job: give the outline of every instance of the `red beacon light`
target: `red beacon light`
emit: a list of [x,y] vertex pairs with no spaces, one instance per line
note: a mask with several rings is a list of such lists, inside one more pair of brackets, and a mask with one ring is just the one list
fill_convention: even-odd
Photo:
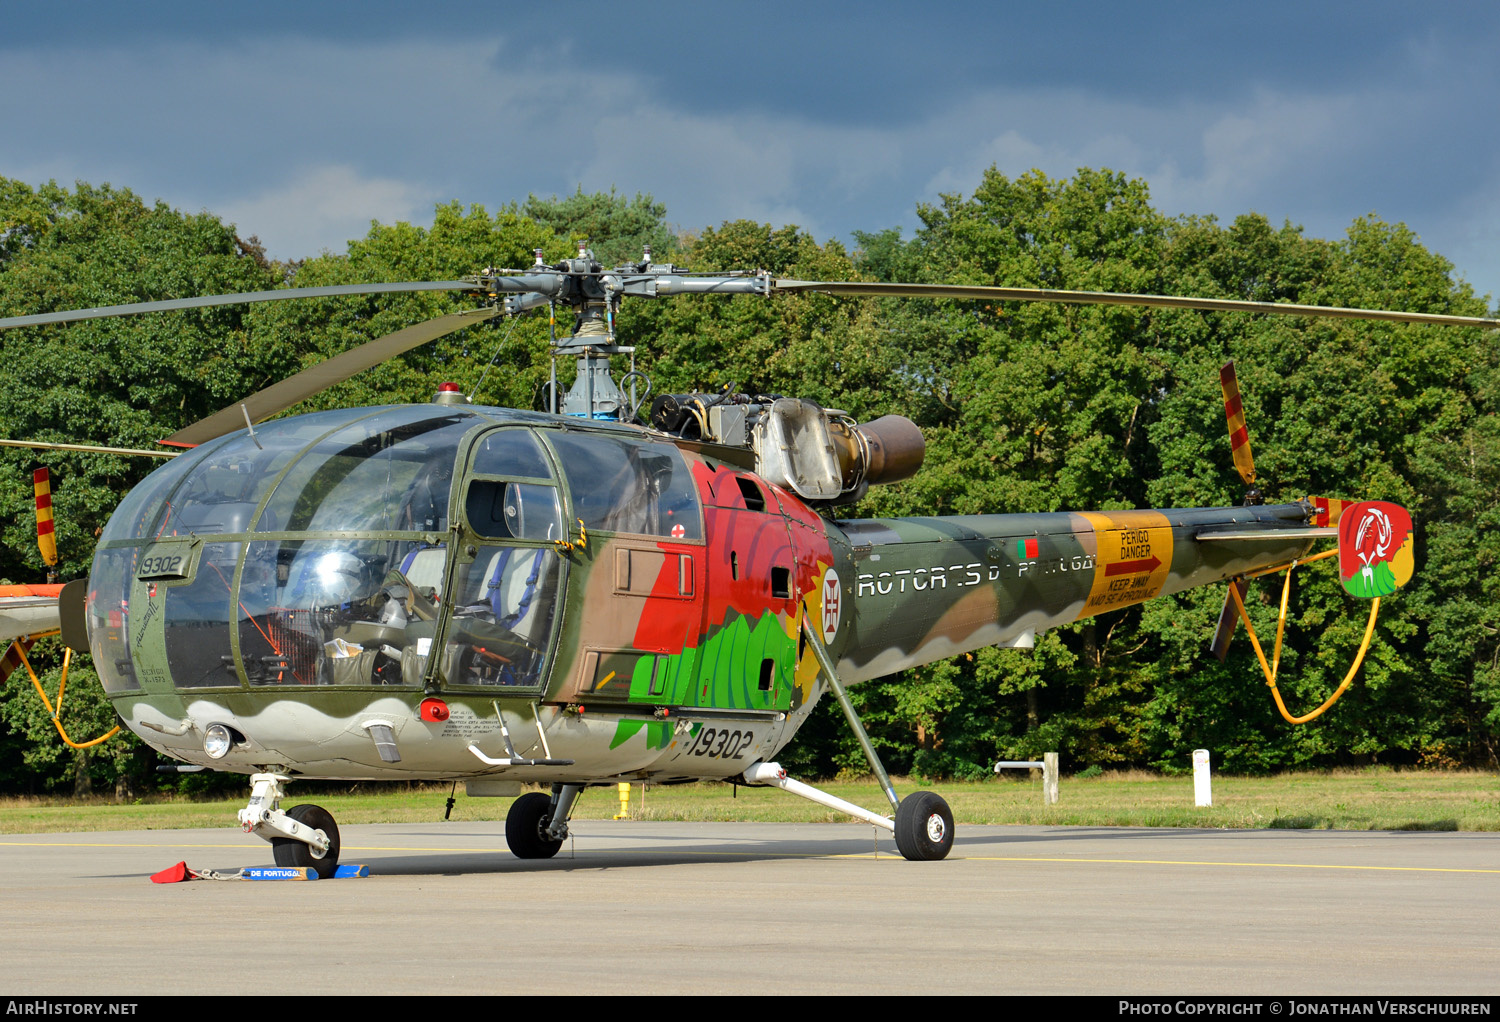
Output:
[[450,711],[448,706],[443,700],[429,696],[423,700],[419,707],[419,718],[427,722],[440,723],[449,719]]
[[469,401],[458,384],[454,382],[444,382],[439,385],[432,402],[441,405],[467,405]]

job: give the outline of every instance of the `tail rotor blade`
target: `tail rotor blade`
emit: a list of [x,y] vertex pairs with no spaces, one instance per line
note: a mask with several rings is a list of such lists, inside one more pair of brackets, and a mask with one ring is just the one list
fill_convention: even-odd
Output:
[[1232,360],[1221,368],[1220,377],[1229,434],[1235,466],[1243,482],[1248,486],[1254,485],[1256,476],[1243,407]]
[[[1239,619],[1238,611],[1232,594],[1226,592],[1224,603],[1215,631],[1209,645],[1210,649],[1222,663],[1226,658],[1229,646]],[[1230,584],[1238,590],[1242,603],[1248,594],[1249,581],[1241,576],[1232,580]]]
[[50,568],[55,568],[58,562],[58,556],[54,526],[49,471],[45,466],[34,470],[34,492],[37,528],[38,546],[46,565]]

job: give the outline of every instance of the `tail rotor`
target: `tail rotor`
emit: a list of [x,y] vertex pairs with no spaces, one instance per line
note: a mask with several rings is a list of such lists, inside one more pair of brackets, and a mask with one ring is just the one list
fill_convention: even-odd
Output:
[[45,466],[35,469],[33,476],[37,528],[38,546],[44,561],[48,568],[47,584],[55,584],[58,578],[56,570],[58,556],[53,517],[49,470]]
[[[1249,506],[1263,503],[1264,498],[1256,483],[1256,473],[1243,406],[1233,360],[1221,367],[1220,380],[1231,448],[1235,467],[1246,488],[1243,504]],[[1239,618],[1234,591],[1227,594],[1209,647],[1220,662],[1224,661]],[[1240,604],[1244,602],[1249,590],[1249,579],[1238,577],[1230,581],[1232,590],[1237,590]]]
[[1220,368],[1220,380],[1234,464],[1247,489],[1243,503],[1247,505],[1257,505],[1263,503],[1263,497],[1256,484],[1256,474],[1240,391],[1238,386],[1234,363],[1230,361]]
[[[1396,592],[1413,574],[1413,529],[1409,514],[1397,505],[1379,501],[1352,502],[1317,497],[1309,503],[1309,527],[1302,534],[1311,537],[1338,535],[1337,548],[1287,563],[1272,659],[1269,663],[1245,608],[1250,579],[1244,576],[1233,577],[1209,648],[1223,663],[1238,621],[1243,618],[1278,710],[1287,722],[1298,725],[1315,719],[1333,705],[1350,686],[1372,640],[1381,597]],[[1352,596],[1371,599],[1371,608],[1362,643],[1343,682],[1321,706],[1307,714],[1295,716],[1286,709],[1276,683],[1294,567],[1337,554],[1340,560],[1339,577],[1346,591]],[[1231,361],[1222,367],[1219,375],[1235,468],[1247,488],[1244,499],[1246,506],[1264,503],[1257,479],[1235,367]]]

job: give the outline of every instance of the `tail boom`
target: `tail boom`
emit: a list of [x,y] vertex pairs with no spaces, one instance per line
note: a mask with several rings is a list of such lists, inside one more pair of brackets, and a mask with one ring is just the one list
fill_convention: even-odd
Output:
[[1307,528],[1310,506],[1301,503],[1222,508],[965,516],[838,522],[853,554],[854,626],[840,653],[839,674],[847,683],[866,680],[987,646],[1029,647],[1044,630],[1141,603],[1147,600],[1265,569],[1304,556],[1317,536]]

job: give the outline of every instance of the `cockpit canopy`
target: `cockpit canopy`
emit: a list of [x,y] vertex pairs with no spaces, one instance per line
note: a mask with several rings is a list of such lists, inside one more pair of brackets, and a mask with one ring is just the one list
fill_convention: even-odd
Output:
[[567,567],[560,551],[575,521],[592,531],[641,533],[691,541],[702,537],[701,511],[684,459],[674,446],[627,427],[581,430],[555,417],[473,406],[413,405],[323,412],[283,419],[194,448],[156,471],[124,500],[100,537],[87,606],[91,648],[107,692],[125,692],[162,682],[189,689],[281,685],[511,686],[539,691],[546,683]]

